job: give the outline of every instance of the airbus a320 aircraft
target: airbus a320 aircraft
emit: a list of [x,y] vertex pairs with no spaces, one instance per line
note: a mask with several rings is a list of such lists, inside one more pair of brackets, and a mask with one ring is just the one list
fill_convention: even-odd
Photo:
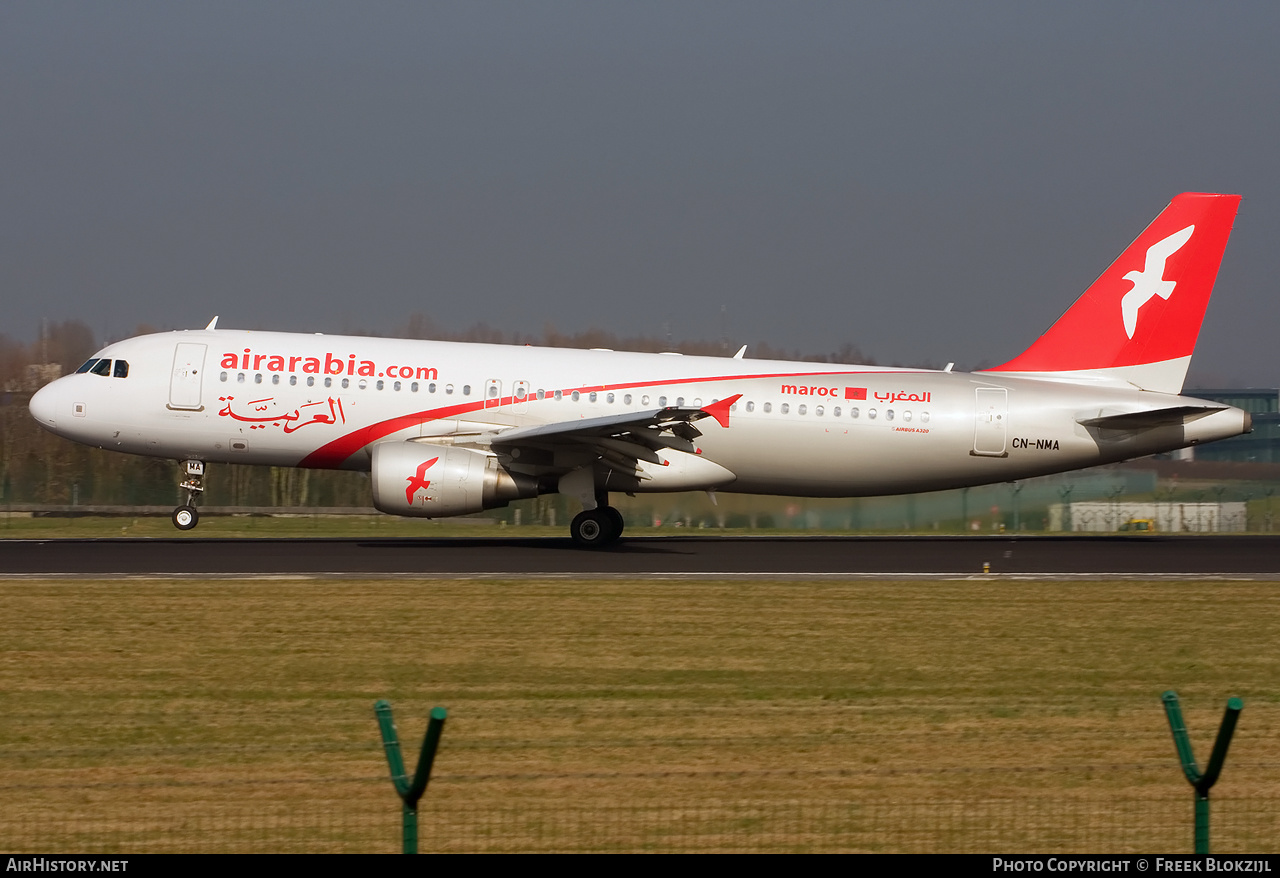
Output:
[[206,465],[215,461],[370,471],[374,506],[387,513],[432,518],[463,515],[548,493],[569,494],[583,504],[570,526],[572,538],[584,546],[605,546],[620,537],[624,525],[608,494],[696,490],[823,497],[866,496],[928,491],[1020,479],[1168,451],[1251,431],[1250,415],[1242,410],[1179,395],[1240,199],[1229,195],[1186,193],[1178,196],[1049,330],[1019,356],[996,368],[973,373],[847,365],[719,358],[215,329],[152,334],[108,345],[79,369],[35,393],[29,409],[43,428],[95,447],[180,460],[187,501],[172,514],[178,529],[194,528]]

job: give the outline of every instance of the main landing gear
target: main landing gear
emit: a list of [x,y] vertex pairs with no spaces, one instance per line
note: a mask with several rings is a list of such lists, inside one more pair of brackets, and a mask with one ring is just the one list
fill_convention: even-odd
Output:
[[607,496],[604,503],[600,503],[596,508],[582,511],[573,520],[570,526],[571,536],[576,543],[584,547],[597,548],[609,545],[617,541],[621,535],[624,527],[624,521],[620,512],[615,508],[607,505]]
[[186,503],[177,507],[172,514],[173,525],[180,530],[190,530],[198,524],[199,515],[195,505],[195,498],[204,491],[203,481],[204,473],[204,462],[199,460],[186,460],[183,465],[186,479],[180,483],[180,489],[187,491]]

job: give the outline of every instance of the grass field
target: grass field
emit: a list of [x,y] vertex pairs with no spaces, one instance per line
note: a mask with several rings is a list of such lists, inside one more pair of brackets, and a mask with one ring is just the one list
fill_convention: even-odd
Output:
[[[371,831],[393,850],[398,817],[372,712],[375,699],[390,699],[412,764],[429,709],[439,703],[451,712],[424,812],[557,804],[590,811],[712,802],[954,801],[968,799],[1104,801],[1112,797],[1173,802],[1190,814],[1190,791],[1178,768],[1159,696],[1177,689],[1200,760],[1206,760],[1227,696],[1240,695],[1246,705],[1215,800],[1274,797],[1280,788],[1280,604],[1276,584],[1263,582],[1143,582],[913,581],[909,582],[437,581],[254,580],[0,581],[0,842],[5,826],[71,827],[83,815],[135,846],[150,836],[126,831],[141,813],[195,821],[244,809],[271,814],[301,802],[317,813],[386,814],[375,830],[352,818],[350,849]],[[83,836],[76,844],[101,847],[99,836]]]

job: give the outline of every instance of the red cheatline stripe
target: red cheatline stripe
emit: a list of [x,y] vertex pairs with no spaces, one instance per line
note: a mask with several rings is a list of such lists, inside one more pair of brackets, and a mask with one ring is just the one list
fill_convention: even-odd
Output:
[[353,454],[365,446],[380,439],[399,431],[417,426],[423,422],[454,417],[467,412],[483,409],[484,404],[482,400],[399,416],[363,427],[344,435],[321,446],[301,460],[298,466],[321,468],[337,468]]
[[[486,400],[481,400],[399,416],[360,428],[329,442],[307,455],[298,465],[302,467],[325,468],[338,468],[352,455],[367,445],[394,433],[416,426],[424,422],[455,417],[468,412],[484,410]],[[604,385],[587,385],[561,390],[562,393],[633,389],[648,387],[676,387],[687,384],[772,378],[790,378],[863,374],[901,374],[907,372],[921,372],[933,370],[897,370],[891,369],[862,372],[830,371],[767,373],[742,375],[710,376],[669,380],[634,382]],[[533,395],[518,401],[511,396],[500,398],[495,408],[519,402],[539,402]],[[547,392],[547,400],[552,398],[553,390]]]

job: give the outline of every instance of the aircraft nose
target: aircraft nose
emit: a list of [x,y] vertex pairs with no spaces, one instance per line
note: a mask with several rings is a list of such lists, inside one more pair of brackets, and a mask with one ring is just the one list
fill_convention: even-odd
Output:
[[32,397],[29,403],[29,410],[33,418],[43,427],[50,430],[56,430],[56,419],[58,412],[58,398],[60,394],[55,381],[38,390]]

